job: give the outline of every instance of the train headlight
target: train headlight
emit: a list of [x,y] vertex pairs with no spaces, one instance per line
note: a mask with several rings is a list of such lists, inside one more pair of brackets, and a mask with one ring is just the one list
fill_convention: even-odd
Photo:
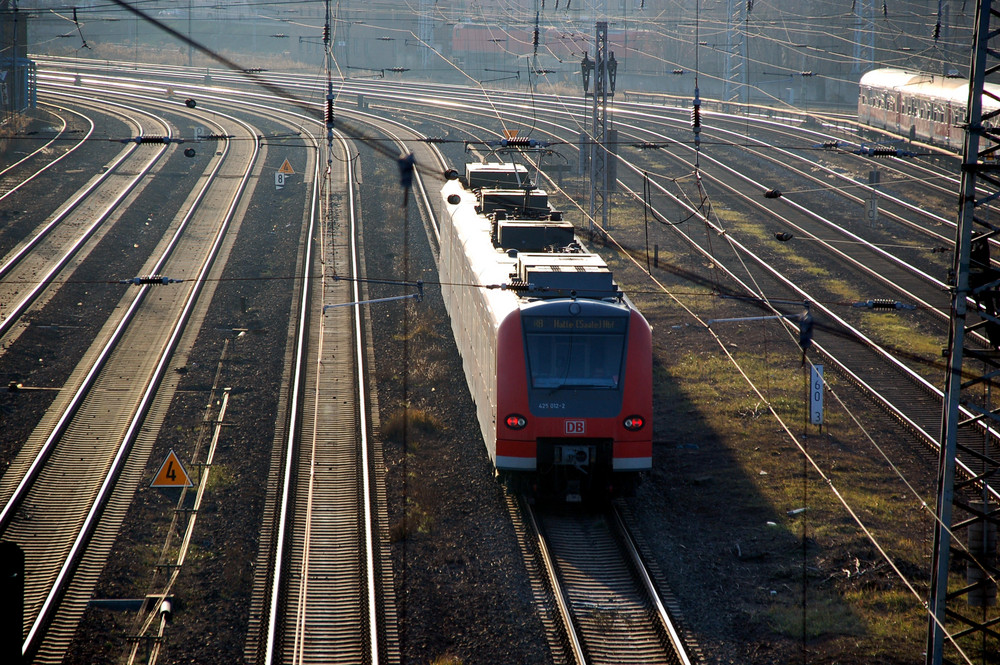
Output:
[[523,429],[527,424],[526,418],[518,414],[511,414],[506,417],[504,422],[508,428],[515,430]]
[[637,431],[642,429],[645,425],[645,418],[639,415],[633,415],[626,418],[623,422],[625,428],[630,431]]

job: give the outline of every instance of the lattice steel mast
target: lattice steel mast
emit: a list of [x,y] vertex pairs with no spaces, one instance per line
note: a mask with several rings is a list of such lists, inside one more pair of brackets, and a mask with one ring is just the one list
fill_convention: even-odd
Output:
[[872,68],[874,60],[874,27],[875,15],[874,0],[855,0],[853,5],[855,18],[852,73],[862,73]]
[[595,47],[595,58],[592,62],[585,52],[581,66],[585,93],[588,97],[589,80],[593,77],[594,86],[589,144],[590,182],[589,211],[591,232],[595,221],[600,217],[602,229],[608,229],[610,198],[614,181],[613,171],[616,148],[613,144],[615,135],[607,110],[608,98],[614,95],[615,81],[617,66],[613,53],[608,51],[608,25],[606,21],[596,22]]
[[748,102],[746,66],[747,59],[746,24],[754,0],[727,0],[728,4],[727,11],[728,22],[727,29],[727,44],[725,54],[726,77],[723,99],[727,102],[736,102],[744,104]]
[[[991,267],[989,243],[1000,232],[1000,228],[988,222],[986,206],[1000,198],[999,164],[1000,138],[994,130],[1000,110],[1000,98],[984,89],[986,80],[1000,78],[1000,43],[1000,15],[992,8],[992,0],[980,0],[977,8],[964,141],[952,295],[952,313],[940,445],[935,532],[930,595],[926,664],[933,665],[954,661],[945,658],[945,647],[967,663],[966,650],[981,649],[984,656],[1000,652],[999,618],[995,610],[997,577],[996,532],[999,515],[996,488],[1000,461],[995,432],[983,431],[984,424],[995,430],[1000,417],[989,401],[990,386],[1000,373],[1000,319],[996,318],[1000,295],[1000,271]],[[985,350],[966,345],[971,331],[984,331],[993,349]],[[949,576],[953,558],[966,564],[964,577]],[[956,482],[959,451],[965,461],[962,478]],[[974,387],[985,390],[986,399],[976,399],[969,391]],[[983,110],[984,96],[991,101],[988,112]],[[963,367],[965,357],[977,361]],[[970,310],[975,322],[968,325]],[[980,617],[971,616],[976,608]]]

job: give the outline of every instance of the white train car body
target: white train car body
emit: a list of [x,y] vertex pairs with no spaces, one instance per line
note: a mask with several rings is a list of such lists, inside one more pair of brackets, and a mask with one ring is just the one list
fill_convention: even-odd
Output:
[[[892,68],[882,68],[870,71],[863,75],[859,83],[858,120],[864,124],[907,136],[912,140],[920,140],[960,151],[963,145],[969,90],[968,81],[964,79]],[[995,98],[1000,98],[1000,86],[986,83],[986,90],[991,94],[984,94],[982,99],[984,115],[1000,109],[1000,105]]]

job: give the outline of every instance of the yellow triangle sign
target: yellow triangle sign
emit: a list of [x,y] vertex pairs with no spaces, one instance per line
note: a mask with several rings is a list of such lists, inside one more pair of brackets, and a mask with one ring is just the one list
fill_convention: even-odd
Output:
[[174,451],[171,449],[156,475],[150,485],[150,487],[189,487],[194,485]]
[[288,174],[293,174],[295,173],[287,158],[286,158],[281,166],[278,171],[279,173]]

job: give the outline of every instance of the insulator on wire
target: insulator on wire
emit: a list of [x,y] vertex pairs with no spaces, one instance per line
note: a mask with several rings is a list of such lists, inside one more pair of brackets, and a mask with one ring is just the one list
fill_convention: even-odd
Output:
[[158,275],[149,275],[145,276],[139,276],[123,280],[118,280],[120,284],[142,285],[143,284],[160,284],[164,285],[172,283],[178,283],[184,280],[170,278]]
[[328,95],[324,109],[324,121],[326,126],[329,127],[333,125],[334,119],[334,101],[332,95]]
[[120,142],[124,143],[133,142],[137,144],[160,144],[179,143],[183,142],[182,139],[175,139],[170,137],[157,135],[144,135],[128,139],[125,139]]
[[500,146],[505,147],[536,147],[540,145],[539,142],[534,139],[527,137],[511,137],[500,140]]
[[872,157],[910,157],[915,156],[915,153],[890,147],[868,147],[864,146],[854,153],[857,154]]
[[694,92],[693,108],[691,112],[691,123],[694,134],[694,141],[696,150],[700,148],[701,116],[699,90],[696,84]]
[[864,308],[872,310],[916,310],[916,305],[909,304],[884,298],[877,298],[853,303],[853,307],[858,308]]

